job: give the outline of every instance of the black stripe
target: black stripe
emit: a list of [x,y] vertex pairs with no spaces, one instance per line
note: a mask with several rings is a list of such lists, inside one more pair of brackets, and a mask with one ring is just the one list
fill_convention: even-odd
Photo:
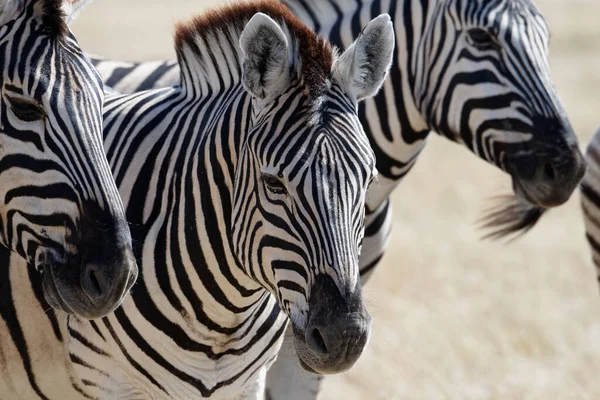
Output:
[[132,70],[134,70],[137,66],[137,64],[133,64],[132,66],[128,67],[123,67],[115,68],[110,76],[104,80],[106,86],[113,87],[130,74]]
[[83,345],[95,353],[102,356],[107,356],[108,354],[101,349],[96,346],[83,336],[77,331],[70,326],[69,327],[68,329],[70,336],[78,341]]
[[177,63],[169,62],[170,61],[165,61],[157,68],[153,70],[151,74],[146,77],[138,86],[135,91],[141,91],[146,90],[153,89],[158,80],[170,71],[177,67]]

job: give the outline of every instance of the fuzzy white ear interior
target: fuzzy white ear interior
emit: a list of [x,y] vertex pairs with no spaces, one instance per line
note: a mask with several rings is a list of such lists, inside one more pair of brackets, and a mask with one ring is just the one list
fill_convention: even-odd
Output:
[[86,5],[93,0],[63,0],[61,7],[65,15],[65,20],[68,25],[73,21],[80,10]]
[[345,87],[348,94],[359,101],[375,95],[381,87],[388,73],[392,63],[395,40],[393,26],[389,14],[383,14],[369,22],[355,41],[338,59],[333,68],[335,77]]
[[15,19],[22,10],[24,6],[24,0],[0,0],[0,26],[1,26],[14,19]]
[[246,25],[240,37],[240,45],[244,55],[243,60],[243,83],[246,89],[255,97],[261,99],[266,99],[274,97],[281,93],[290,81],[288,64],[289,60],[288,54],[289,48],[288,41],[282,29],[275,21],[265,14],[257,12]]

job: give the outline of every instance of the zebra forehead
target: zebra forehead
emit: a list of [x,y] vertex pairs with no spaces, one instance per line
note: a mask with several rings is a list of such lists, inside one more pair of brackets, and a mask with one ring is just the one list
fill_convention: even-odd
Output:
[[285,5],[275,0],[259,0],[239,3],[215,8],[193,18],[190,22],[177,24],[175,35],[175,43],[176,49],[181,49],[184,44],[193,44],[195,37],[200,36],[207,41],[217,33],[228,32],[232,30],[241,33],[249,20],[257,13],[263,13],[269,16],[283,27],[287,27],[293,41],[292,46],[297,52],[296,56],[300,65],[300,78],[308,90],[311,97],[320,98],[329,90],[333,63],[336,56],[336,50],[330,43],[316,34],[296,17]]
[[[476,2],[469,0],[464,0],[453,3],[455,7],[460,5],[460,10],[464,11],[464,15],[475,20],[492,16],[496,19],[501,19],[503,15],[509,14],[510,15],[514,14],[526,18],[542,16],[540,12],[534,3],[530,0],[480,0]],[[452,3],[447,3],[448,7],[453,8]]]

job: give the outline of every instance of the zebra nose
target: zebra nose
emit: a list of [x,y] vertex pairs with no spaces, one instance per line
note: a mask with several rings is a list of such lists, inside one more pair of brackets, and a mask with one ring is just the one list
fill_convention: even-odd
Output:
[[549,207],[560,205],[568,200],[582,178],[586,169],[584,160],[582,155],[578,148],[573,148],[567,156],[547,158],[541,160],[536,167],[536,171],[532,182],[538,189],[537,197],[535,200],[544,206]]
[[578,146],[569,144],[564,141],[555,143],[539,140],[531,145],[529,149],[509,159],[507,166],[513,180],[513,187],[517,195],[529,203],[538,206],[548,208],[560,205],[567,201],[577,187],[585,172],[585,160]]
[[370,329],[370,318],[344,318],[344,321],[329,319],[318,324],[313,322],[305,331],[305,338],[306,344],[312,354],[313,361],[319,360],[318,364],[312,366],[315,371],[321,374],[332,374],[346,371],[352,367],[361,355],[368,341]]
[[309,325],[305,332],[305,336],[306,342],[314,354],[321,356],[327,356],[335,358],[341,358],[340,362],[346,362],[361,354],[367,341],[369,334],[369,324],[365,320],[351,319],[340,323],[332,321],[320,325],[314,324]]
[[111,290],[110,283],[105,275],[97,265],[90,263],[84,266],[81,277],[81,285],[84,292],[92,302],[94,304],[100,304],[105,302]]

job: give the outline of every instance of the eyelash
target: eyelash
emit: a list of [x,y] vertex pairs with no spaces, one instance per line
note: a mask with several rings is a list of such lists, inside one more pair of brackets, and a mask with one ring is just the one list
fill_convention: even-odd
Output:
[[44,111],[40,105],[24,100],[11,97],[8,97],[9,101],[10,108],[17,118],[27,122],[32,122],[37,121],[42,119],[46,116]]
[[497,43],[489,32],[479,28],[474,28],[467,31],[467,34],[470,42],[476,47],[481,50],[488,50],[493,49],[498,47]]
[[265,174],[262,178],[263,181],[268,190],[274,194],[279,195],[283,195],[287,194],[287,190],[285,186],[281,180],[273,175],[269,175]]

